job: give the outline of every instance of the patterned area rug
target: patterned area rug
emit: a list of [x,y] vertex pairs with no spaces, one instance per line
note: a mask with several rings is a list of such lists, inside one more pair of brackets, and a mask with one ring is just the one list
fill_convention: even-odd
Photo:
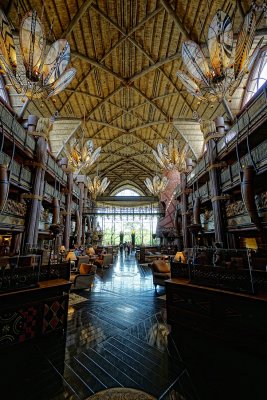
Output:
[[88,300],[88,299],[75,293],[70,293],[69,298],[69,305],[71,306]]
[[156,400],[156,398],[145,392],[129,388],[112,388],[102,391],[101,391],[87,398],[86,400],[118,400]]

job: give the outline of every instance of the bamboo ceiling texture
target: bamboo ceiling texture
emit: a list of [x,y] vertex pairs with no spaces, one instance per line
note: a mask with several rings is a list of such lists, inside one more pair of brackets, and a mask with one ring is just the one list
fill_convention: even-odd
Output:
[[[90,176],[98,172],[102,177],[106,176],[111,182],[105,194],[111,194],[121,186],[132,186],[149,195],[143,180],[161,171],[151,151],[160,143],[167,143],[170,137],[178,139],[181,146],[188,141],[192,158],[196,160],[200,157],[203,146],[203,139],[196,113],[203,119],[212,119],[219,115],[224,115],[227,119],[223,106],[218,103],[210,104],[201,102],[186,92],[176,75],[178,69],[185,70],[181,57],[181,47],[184,39],[191,39],[202,45],[203,51],[207,55],[206,37],[209,24],[216,11],[220,9],[234,16],[234,33],[238,32],[244,16],[251,4],[249,1],[203,0],[62,0],[20,0],[16,1],[2,1],[2,7],[6,12],[16,32],[19,28],[18,10],[21,15],[34,7],[42,18],[49,41],[65,37],[71,45],[71,66],[77,69],[76,76],[67,89],[54,98],[43,102],[39,100],[23,103],[21,97],[10,91],[12,104],[19,115],[26,119],[29,113],[49,117],[57,112],[57,117],[50,139],[51,150],[55,157],[60,158],[65,154],[63,142],[73,137],[82,135],[82,129],[85,120],[85,136],[92,139],[95,147],[102,147],[101,154],[96,163],[87,172]],[[234,115],[240,110],[244,89],[244,81],[235,93],[230,106]],[[258,32],[255,38],[256,44],[262,35]]]

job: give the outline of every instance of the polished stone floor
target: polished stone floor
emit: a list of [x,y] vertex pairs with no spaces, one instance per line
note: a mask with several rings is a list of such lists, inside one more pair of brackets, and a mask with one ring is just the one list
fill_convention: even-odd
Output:
[[113,266],[105,270],[98,270],[98,274],[91,292],[83,291],[71,295],[64,373],[65,398],[78,399],[84,399],[101,390],[111,387],[129,387],[139,389],[151,394],[158,399],[198,399],[187,370],[179,355],[175,346],[168,341],[169,328],[166,322],[166,316],[164,288],[160,288],[155,293],[150,267],[143,265],[138,265],[134,254],[128,255],[120,254]]
[[160,287],[156,293],[152,283],[152,275],[149,267],[137,263],[134,254],[126,256],[122,253],[110,268],[103,270],[99,269],[92,289],[71,293],[70,297],[68,329],[66,336],[52,335],[43,342],[33,344],[29,342],[1,353],[0,376],[1,398],[13,400],[20,399],[35,400],[85,400],[95,393],[111,387],[130,387],[149,393],[159,400],[212,400],[261,399],[265,398],[265,377],[267,370],[266,360],[254,355],[244,353],[209,338],[202,338],[193,332],[181,332],[180,339],[174,343],[168,326],[166,322],[165,289]]

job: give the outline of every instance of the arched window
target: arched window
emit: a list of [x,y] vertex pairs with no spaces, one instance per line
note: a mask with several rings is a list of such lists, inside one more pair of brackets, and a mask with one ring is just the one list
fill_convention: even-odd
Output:
[[242,105],[242,109],[244,106],[260,88],[266,81],[267,79],[267,46],[264,46],[261,50],[258,56],[255,61],[253,69],[252,69],[248,79],[246,89],[243,100]]
[[140,196],[140,194],[135,191],[131,189],[124,189],[116,193],[116,196]]
[[7,91],[5,87],[5,83],[3,78],[0,74],[0,96],[9,106],[10,104],[9,97]]

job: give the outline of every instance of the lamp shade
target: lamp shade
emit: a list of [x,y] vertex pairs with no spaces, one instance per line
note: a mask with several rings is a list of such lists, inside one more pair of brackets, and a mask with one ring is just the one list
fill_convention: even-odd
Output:
[[74,251],[69,251],[69,253],[67,255],[66,260],[69,261],[76,261],[77,259],[76,255],[75,255]]
[[95,255],[95,251],[93,247],[89,247],[91,248],[87,248],[89,249],[86,251],[88,255],[93,256],[91,255]]
[[185,263],[186,261],[185,257],[183,252],[178,252],[175,254],[174,261],[176,262],[180,262]]

